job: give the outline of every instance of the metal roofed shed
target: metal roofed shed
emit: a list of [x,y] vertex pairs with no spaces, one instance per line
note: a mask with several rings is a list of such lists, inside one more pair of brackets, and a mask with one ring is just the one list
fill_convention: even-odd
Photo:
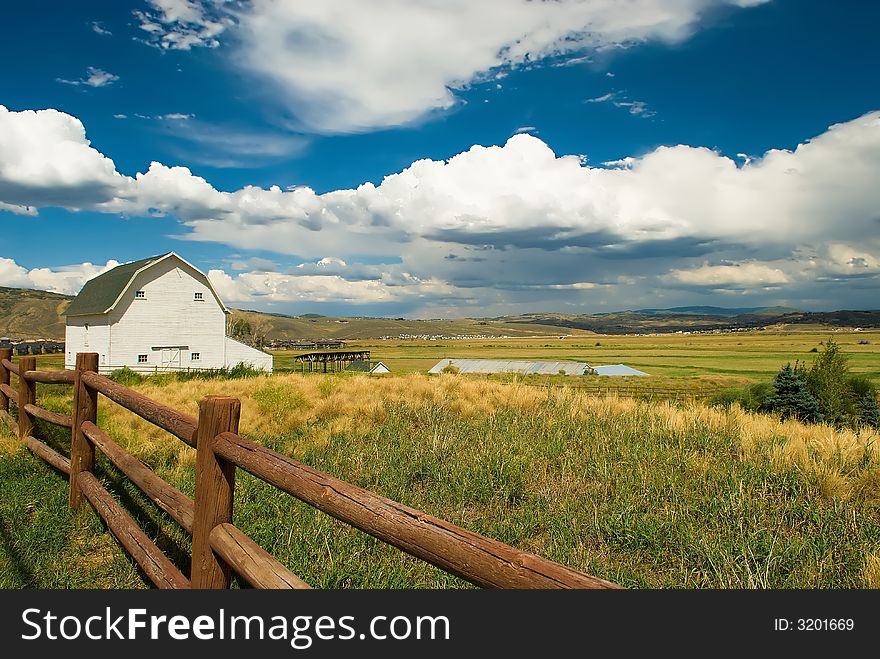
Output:
[[649,374],[627,366],[622,364],[616,364],[618,365],[594,366],[593,369],[597,375],[602,376],[649,376]]
[[585,363],[561,361],[543,362],[537,361],[445,358],[441,360],[428,371],[429,374],[438,374],[450,367],[454,368],[456,373],[473,374],[513,373],[527,375],[588,375],[611,376],[648,376],[649,374],[622,364],[592,367]]
[[457,359],[453,358],[446,358],[439,362],[427,372],[434,374],[438,374],[451,365],[460,373],[509,373],[555,375],[562,373],[566,375],[583,375],[588,366],[584,363],[555,361],[551,362],[540,362],[520,360]]

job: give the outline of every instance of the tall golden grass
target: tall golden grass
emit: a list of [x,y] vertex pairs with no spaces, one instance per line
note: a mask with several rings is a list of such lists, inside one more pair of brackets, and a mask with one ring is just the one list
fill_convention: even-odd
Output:
[[[812,587],[823,582],[822,567],[832,551],[857,567],[848,568],[843,583],[880,588],[880,551],[871,532],[831,550],[835,528],[856,528],[880,509],[880,434],[874,430],[851,431],[778,419],[734,408],[713,408],[698,402],[661,403],[561,388],[544,388],[453,375],[429,376],[310,375],[288,374],[238,380],[144,383],[135,387],[154,400],[196,416],[200,399],[209,394],[237,396],[243,405],[239,433],[369,488],[386,486],[385,496],[417,495],[414,504],[439,506],[433,512],[494,533],[509,533],[524,548],[591,571],[626,560],[630,567],[616,576],[647,585],[689,584],[734,587],[767,587],[776,561],[785,560],[793,583]],[[183,489],[191,488],[195,451],[128,411],[102,398],[98,423],[125,447]],[[823,518],[824,539],[808,546],[809,531],[798,528],[799,519],[784,518],[794,508],[807,511],[820,504],[831,517]],[[49,409],[69,410],[70,400],[61,393],[37,399]],[[779,532],[794,534],[783,558],[773,539],[778,518]],[[750,511],[751,519],[713,520],[715,504],[726,515],[735,510]],[[791,478],[805,490],[789,500],[783,491]],[[7,432],[0,440],[0,451],[12,452],[18,445]],[[699,493],[700,484],[723,483],[707,498]],[[553,505],[559,520],[541,520],[547,502]],[[816,570],[800,572],[799,555],[807,556]],[[659,543],[656,556],[642,549],[645,543]],[[266,544],[276,541],[272,529],[266,529]],[[764,508],[745,502],[766,497]]]
[[[766,462],[779,471],[794,467],[817,481],[824,496],[845,498],[857,491],[870,491],[880,498],[880,434],[875,430],[852,431],[822,424],[808,425],[792,420],[781,422],[771,416],[747,412],[735,406],[727,411],[695,402],[681,404],[648,402],[612,395],[596,396],[565,389],[546,389],[445,375],[435,377],[413,374],[400,377],[373,377],[366,375],[328,378],[293,374],[242,380],[185,382],[159,385],[144,384],[138,387],[145,395],[170,406],[197,416],[199,399],[216,393],[238,397],[242,401],[241,433],[254,439],[282,439],[295,433],[299,443],[285,446],[295,457],[308,448],[320,448],[333,434],[350,433],[363,436],[384,423],[393,405],[414,409],[438,404],[462,419],[487,419],[505,409],[529,413],[551,425],[561,409],[575,418],[597,417],[638,428],[668,442],[687,433],[722,433],[738,437],[742,460]],[[129,449],[141,457],[175,461],[186,468],[193,464],[194,452],[180,442],[170,442],[166,433],[114,404],[102,405],[102,422],[112,435],[125,438]],[[14,445],[6,438],[1,447],[7,451]]]

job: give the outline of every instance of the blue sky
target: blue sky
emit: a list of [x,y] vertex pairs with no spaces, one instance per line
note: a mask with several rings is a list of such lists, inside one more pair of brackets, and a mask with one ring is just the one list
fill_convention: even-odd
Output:
[[0,284],[75,293],[86,279],[116,264],[173,249],[205,271],[230,305],[281,312],[428,317],[496,315],[537,311],[577,313],[692,304],[751,306],[783,304],[807,309],[876,308],[880,269],[880,88],[878,84],[877,3],[792,0],[593,0],[464,2],[327,0],[319,4],[204,0],[58,3],[49,14],[39,2],[6,7],[0,33],[0,196]]

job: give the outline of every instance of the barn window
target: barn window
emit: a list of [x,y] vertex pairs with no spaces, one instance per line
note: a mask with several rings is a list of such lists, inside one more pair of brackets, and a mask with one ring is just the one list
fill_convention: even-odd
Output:
[[140,299],[144,299],[145,297],[145,291],[141,290],[137,290],[135,294],[135,298]]
[[200,360],[200,353],[198,352],[192,352],[191,355],[191,359],[192,361],[196,361]]
[[148,359],[148,355],[146,354],[139,354],[137,358],[138,363],[147,363]]
[[203,301],[203,293],[201,292],[198,292],[194,293],[194,301]]

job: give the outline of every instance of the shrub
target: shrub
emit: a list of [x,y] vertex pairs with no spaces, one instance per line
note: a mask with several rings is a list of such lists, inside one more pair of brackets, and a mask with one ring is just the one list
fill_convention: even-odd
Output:
[[725,389],[710,397],[709,404],[713,406],[728,409],[735,403],[745,410],[755,412],[767,410],[767,402],[774,394],[774,387],[772,383],[766,382],[760,382],[741,389]]
[[734,403],[742,404],[742,390],[738,389],[725,389],[716,393],[710,398],[709,403],[711,406],[718,407],[725,409],[730,409]]
[[116,369],[110,373],[109,378],[115,382],[129,387],[143,382],[145,378],[141,375],[130,368],[126,366],[124,368]]
[[183,371],[178,371],[173,373],[173,378],[180,382],[184,382],[194,380],[227,380],[248,378],[261,376],[267,374],[263,370],[255,368],[248,363],[241,362],[231,367],[224,367],[216,369],[203,369]]
[[441,370],[441,373],[448,374],[458,374],[460,371],[460,369],[454,365],[450,363]]
[[748,386],[744,391],[742,407],[747,410],[756,412],[766,407],[768,401],[774,396],[775,392],[774,385],[768,382],[760,382]]

